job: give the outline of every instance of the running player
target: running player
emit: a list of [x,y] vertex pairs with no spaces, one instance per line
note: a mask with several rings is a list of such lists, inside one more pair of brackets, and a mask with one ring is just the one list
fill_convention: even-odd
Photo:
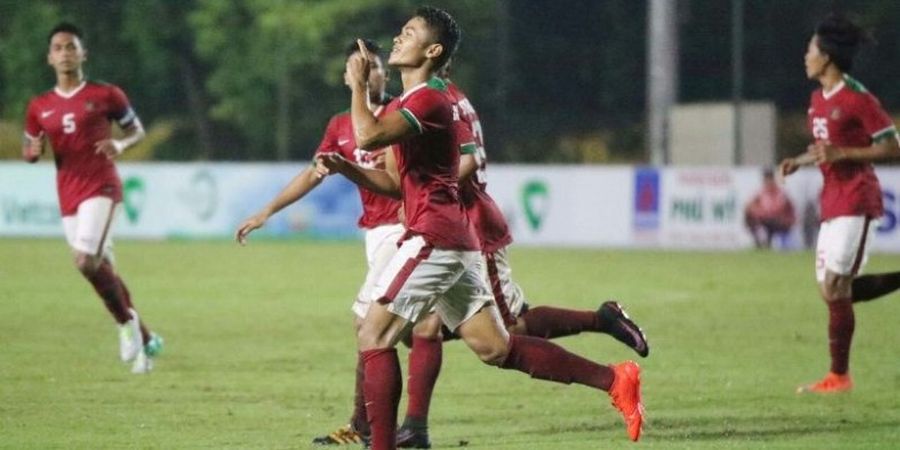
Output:
[[[474,106],[462,91],[449,81],[449,64],[441,71],[441,77],[447,84],[449,94],[462,122],[472,135],[474,144],[463,147],[460,163],[460,189],[462,202],[479,238],[484,259],[483,276],[489,286],[509,333],[544,338],[553,338],[574,335],[584,331],[606,333],[629,346],[642,356],[647,356],[649,349],[644,333],[627,315],[619,304],[613,301],[604,302],[596,311],[583,311],[547,306],[529,308],[522,289],[512,278],[506,249],[512,240],[506,221],[497,205],[487,192],[487,159],[480,120]],[[414,327],[411,339],[409,359],[406,415],[397,435],[397,443],[399,448],[431,448],[428,432],[428,414],[431,397],[442,363],[442,340],[454,337],[448,330],[442,332],[439,316],[432,314]]]
[[[399,201],[385,196],[378,195],[360,186],[359,192],[363,208],[358,224],[365,232],[365,243],[368,272],[364,282],[352,306],[357,330],[368,310],[372,297],[371,292],[375,281],[387,263],[397,250],[397,242],[405,231],[398,218]],[[349,110],[335,115],[330,120],[316,154],[334,152],[364,167],[383,168],[384,149],[368,151],[358,148],[353,131]],[[238,228],[236,234],[237,241],[243,245],[252,231],[263,226],[272,215],[302,198],[320,184],[323,179],[317,175],[314,165],[310,165],[298,174],[273,200],[257,213],[244,221]],[[334,444],[361,443],[369,431],[362,391],[362,360],[358,358],[355,401],[354,411],[348,425],[326,436],[315,438],[313,444]],[[368,100],[372,113],[380,118],[391,98],[385,91],[387,78],[385,68],[379,55],[381,48],[371,40],[364,40],[364,45],[369,53]],[[345,52],[348,58],[359,51],[359,45],[354,40]]]
[[375,117],[366,105],[369,63],[364,47],[347,62],[352,93],[351,116],[359,148],[371,149],[394,145],[385,155],[386,170],[365,169],[335,154],[317,156],[319,174],[341,173],[353,181],[376,192],[401,197],[407,228],[396,255],[387,265],[372,293],[373,302],[358,332],[358,345],[364,364],[364,392],[372,434],[371,442],[373,450],[396,449],[396,418],[402,383],[395,345],[409,325],[434,306],[442,319],[486,363],[523,372],[537,378],[567,383],[573,382],[608,391],[616,407],[623,413],[630,439],[638,440],[644,416],[640,398],[640,368],[631,360],[614,366],[601,365],[577,356],[546,340],[525,336],[510,336],[503,327],[489,289],[481,276],[480,244],[460,202],[458,190],[459,142],[454,134],[454,115],[445,83],[433,76],[454,53],[461,33],[450,14],[432,7],[421,7],[397,35],[388,63],[400,69],[405,93],[391,103],[382,118]]
[[828,331],[831,362],[830,372],[820,381],[798,388],[798,392],[829,393],[848,391],[853,385],[849,372],[849,355],[855,323],[853,303],[880,297],[900,287],[900,272],[862,276],[856,276],[867,260],[868,236],[871,221],[883,214],[881,190],[871,162],[900,156],[900,147],[895,126],[876,98],[849,74],[859,47],[871,38],[858,26],[844,17],[833,15],[818,24],[809,44],[805,57],[806,77],[820,82],[821,88],[812,93],[807,122],[814,140],[803,155],[785,160],[780,165],[781,173],[786,176],[796,171],[800,165],[818,164],[824,177],[824,185],[821,195],[821,221],[816,253],[816,275],[820,293],[829,311]]
[[[123,91],[117,86],[85,80],[83,68],[87,53],[83,44],[81,31],[70,23],[59,23],[49,34],[48,64],[55,70],[57,80],[55,88],[32,99],[26,113],[23,158],[32,163],[38,161],[44,150],[44,143],[49,140],[57,169],[57,189],[65,235],[74,255],[77,268],[94,288],[119,326],[120,356],[123,361],[132,363],[132,373],[146,373],[152,369],[152,357],[161,351],[163,340],[149,331],[136,312],[126,285],[115,269],[112,248],[111,228],[116,210],[122,199],[122,185],[113,161],[125,150],[143,138],[144,130]],[[111,139],[111,121],[116,122],[124,132],[122,139]]]

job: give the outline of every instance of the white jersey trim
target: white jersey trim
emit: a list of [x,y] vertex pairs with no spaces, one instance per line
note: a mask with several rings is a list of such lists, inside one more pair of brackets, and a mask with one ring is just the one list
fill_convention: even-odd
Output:
[[86,85],[86,81],[82,81],[80,85],[73,90],[71,92],[67,93],[61,90],[58,86],[54,87],[54,92],[59,96],[66,99],[72,98],[74,96],[83,89]]
[[871,137],[875,138],[885,134],[886,133],[890,131],[896,131],[895,125],[892,124],[888,126],[871,134]]
[[407,98],[413,93],[417,91],[426,86],[427,86],[427,82],[424,82],[420,84],[413,87],[401,95],[400,100],[403,101]]
[[827,91],[827,93],[823,88],[822,94],[824,98],[824,99],[828,100],[829,99],[839,92],[840,90],[844,88],[846,83],[843,80],[837,84],[831,91]]

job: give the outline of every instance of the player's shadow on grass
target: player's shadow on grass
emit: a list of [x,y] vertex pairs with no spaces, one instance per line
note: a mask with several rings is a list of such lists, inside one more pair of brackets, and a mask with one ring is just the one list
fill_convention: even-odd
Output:
[[754,417],[744,416],[736,417],[673,418],[660,418],[651,420],[645,428],[645,435],[663,440],[674,441],[682,440],[689,441],[707,441],[738,439],[745,440],[766,440],[777,438],[808,436],[812,434],[839,434],[849,430],[876,429],[880,428],[895,429],[900,426],[899,421],[857,421],[837,417],[830,419],[817,416]]

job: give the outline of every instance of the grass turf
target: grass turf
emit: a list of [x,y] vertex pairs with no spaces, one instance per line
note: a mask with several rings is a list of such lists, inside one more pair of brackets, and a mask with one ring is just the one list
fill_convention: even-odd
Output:
[[[117,338],[113,324],[88,284],[79,277],[61,240],[0,240],[0,448],[311,448],[310,440],[345,423],[351,410],[355,355],[349,306],[364,273],[361,243],[253,242],[246,249],[227,242],[120,242],[117,247],[118,264],[144,319],[167,340],[153,374],[135,377],[117,358]],[[856,389],[848,395],[816,397],[794,395],[796,385],[819,378],[827,371],[826,310],[816,296],[811,253],[700,253],[512,248],[513,273],[531,303],[591,309],[607,298],[618,298],[651,338],[651,357],[642,361],[644,397],[649,416],[641,448],[895,448],[900,439],[900,299],[898,294],[856,307],[857,326],[851,362]],[[603,394],[583,387],[547,383],[482,365],[460,342],[448,343],[431,413],[431,437],[435,448],[512,449],[590,449],[630,447],[619,416]],[[559,340],[560,345],[596,360],[609,362],[638,357],[606,335],[583,335]],[[900,256],[873,255],[868,273],[900,269]]]

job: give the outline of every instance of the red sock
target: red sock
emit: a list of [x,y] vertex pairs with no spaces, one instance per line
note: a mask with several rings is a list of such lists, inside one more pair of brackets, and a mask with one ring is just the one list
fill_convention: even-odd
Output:
[[396,427],[398,406],[402,391],[402,382],[399,361],[395,348],[370,350],[359,353],[364,361],[364,392],[367,408],[367,415],[371,433],[371,440],[372,450],[388,450],[396,448]]
[[580,311],[544,306],[540,306],[527,311],[522,317],[526,325],[527,335],[547,339],[578,334],[584,331],[602,331],[599,315],[593,311]]
[[855,326],[855,318],[851,299],[847,299],[828,302],[829,314],[829,323],[828,330],[831,359],[831,372],[838,374],[847,374],[849,365],[849,357],[852,338]]
[[114,318],[118,324],[123,324],[132,318],[124,300],[125,295],[122,289],[122,285],[118,282],[118,278],[114,272],[111,265],[107,263],[102,263],[94,274],[87,278],[103,301],[105,306]]
[[611,367],[598,364],[567,351],[561,347],[547,340],[529,336],[511,335],[509,343],[509,353],[501,367],[507,369],[513,369],[530,374],[534,378],[554,381],[567,384],[576,383],[608,391],[614,379],[614,373]]
[[407,419],[415,422],[420,425],[427,426],[428,413],[433,390],[440,372],[442,361],[442,342],[438,340],[433,340],[412,336],[412,347],[409,357],[408,384],[407,388],[408,396]]
[[[124,295],[123,300],[126,307],[130,309],[135,309],[131,301],[130,291],[128,289],[122,278],[116,275],[117,282],[118,282],[122,290]],[[148,343],[150,339],[150,335],[149,331],[145,325],[143,319],[139,317],[139,325],[142,336],[142,340],[144,344]],[[103,264],[109,264],[105,260]]]
[[356,371],[356,381],[354,403],[354,410],[351,418],[350,423],[354,430],[361,434],[368,435],[370,432],[367,416],[367,411],[365,403],[364,390],[364,381],[365,377],[364,368],[365,362],[361,352],[358,356]]

